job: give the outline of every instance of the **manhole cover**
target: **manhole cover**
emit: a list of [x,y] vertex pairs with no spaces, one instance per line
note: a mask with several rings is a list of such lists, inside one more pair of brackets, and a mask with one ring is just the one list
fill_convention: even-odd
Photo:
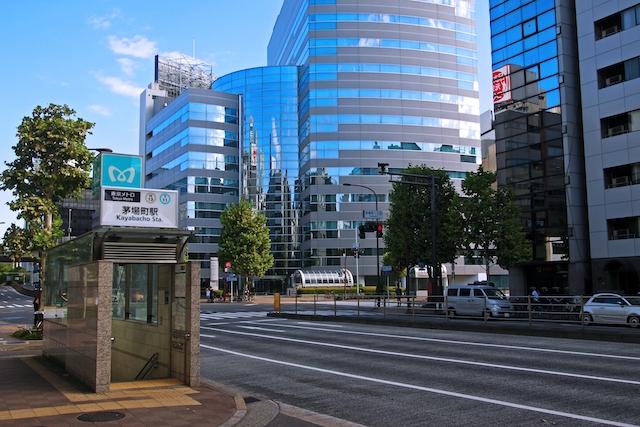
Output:
[[86,422],[107,422],[121,419],[125,417],[124,413],[117,412],[108,411],[104,412],[100,412],[86,413],[81,415],[77,417],[78,420]]
[[252,396],[249,396],[244,398],[245,403],[249,404],[250,403],[258,402],[261,400],[257,398]]

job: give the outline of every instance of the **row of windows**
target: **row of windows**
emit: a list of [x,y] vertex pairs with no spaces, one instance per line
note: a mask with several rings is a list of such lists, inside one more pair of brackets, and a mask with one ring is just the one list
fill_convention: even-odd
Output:
[[557,57],[557,45],[555,39],[545,44],[524,52],[524,53],[502,60],[498,61],[494,59],[493,63],[494,70],[508,64],[517,65],[528,68],[538,63],[540,63],[552,58]]
[[215,122],[220,123],[225,123],[238,124],[237,109],[228,107],[199,103],[190,103],[185,105],[155,127],[150,132],[153,137],[169,126],[178,121],[185,122],[188,120],[198,120]]
[[[556,38],[556,30],[554,25],[552,27],[527,37],[522,40],[520,36],[516,41],[507,43],[505,48],[495,50],[497,45],[492,45],[494,50],[492,54],[492,59],[495,63],[517,55],[553,40]],[[549,11],[553,13],[555,11]],[[508,34],[508,32],[502,34]],[[513,27],[517,29],[518,27]]]
[[596,40],[604,38],[625,30],[627,30],[635,26],[640,25],[640,5],[637,5],[599,20],[595,24],[595,36]]
[[[366,176],[379,175],[379,168],[347,167],[329,167],[327,168],[311,168],[305,172],[302,181],[303,187],[307,187],[311,185],[340,185],[340,177],[351,176]],[[450,179],[465,179],[468,172],[454,171],[445,171]],[[399,173],[403,170],[399,168],[387,168],[390,173]]]
[[636,110],[601,119],[601,134],[602,138],[606,138],[631,132],[640,131],[640,110]]
[[222,147],[238,147],[238,133],[226,130],[192,127],[190,127],[183,130],[160,145],[147,154],[147,158],[155,157],[164,151],[173,146],[178,144],[182,147],[188,145],[202,145]]
[[344,125],[348,124],[353,125],[377,125],[375,124],[388,125],[419,126],[443,128],[458,129],[460,138],[479,139],[480,135],[480,129],[478,123],[459,120],[416,116],[398,115],[365,114],[357,115],[353,114],[335,115],[322,115],[318,114],[313,116],[311,122],[311,132],[338,132],[338,125]]
[[360,63],[343,63],[339,64],[310,64],[309,70],[312,80],[337,80],[338,76],[337,73],[384,73],[422,76],[440,78],[457,80],[459,88],[470,90],[478,90],[477,76],[471,73],[462,72],[434,67],[426,67],[410,65],[390,64]]
[[609,240],[631,239],[640,238],[640,217],[635,216],[633,217],[628,217],[611,219],[607,219],[608,235]]
[[238,195],[238,191],[239,181],[236,179],[218,178],[210,177],[201,177],[189,176],[167,186],[166,189],[175,190],[192,194],[197,193]]
[[508,10],[501,5],[495,7],[490,10],[491,22],[491,35],[493,36],[542,14],[551,9],[555,9],[554,0],[538,0],[529,2],[529,0],[514,0],[505,4],[510,6]]
[[603,88],[634,79],[640,77],[640,57],[636,57],[625,61],[617,63],[602,69],[598,70],[598,76],[599,88]]
[[622,165],[604,169],[604,178],[605,188],[614,188],[640,184],[640,163],[635,163]]
[[432,43],[413,40],[396,39],[366,38],[362,37],[360,38],[320,39],[315,38],[310,40],[310,48],[357,47],[392,48],[420,50],[422,51],[456,55],[477,59],[476,51],[445,44]]
[[233,171],[238,171],[238,156],[227,155],[218,153],[210,153],[190,151],[181,155],[161,166],[162,169],[172,169],[179,166],[181,171],[189,169],[199,169]]
[[302,153],[313,151],[317,151],[362,150],[402,150],[417,151],[454,153],[471,155],[475,156],[479,149],[475,147],[470,146],[417,142],[381,141],[339,140],[341,141],[314,141],[310,143],[303,148]]
[[504,32],[497,34],[491,38],[492,48],[495,51],[519,41],[525,38],[525,46],[530,46],[523,49],[532,48],[536,40],[531,38],[544,30],[548,32],[550,28],[555,28],[555,10],[552,9],[536,17],[515,26]]
[[338,13],[336,14],[313,14],[309,15],[310,29],[330,29],[328,28],[318,28],[313,24],[324,23],[347,22],[377,22],[382,23],[405,24],[416,26],[449,30],[467,34],[473,37],[475,34],[475,27],[446,20],[429,18],[414,16],[387,14],[380,14],[372,13],[368,14],[362,13]]
[[[345,145],[339,145],[340,148],[335,148],[335,142],[329,141],[321,142],[313,142],[302,149],[299,160],[303,163],[313,159],[336,159],[340,158],[340,150],[374,150],[383,148],[375,148],[375,141],[373,146],[367,146],[364,148],[350,148],[358,145],[358,141],[345,141]],[[413,148],[418,144],[411,142],[404,142],[396,148],[385,148],[391,150],[423,150],[420,148]],[[476,163],[476,154],[469,155],[461,154],[459,158],[460,162],[472,163]],[[475,151],[475,147],[459,146],[466,151]],[[436,146],[438,144],[423,143],[422,144]],[[324,143],[329,142],[329,145]],[[450,145],[449,147],[454,147]]]
[[314,89],[310,90],[309,95],[312,106],[333,106],[337,105],[337,99],[342,98],[352,98],[359,99],[363,98],[382,99],[394,99],[438,102],[459,105],[459,112],[464,112],[470,114],[479,114],[479,100],[475,98],[445,93],[395,89],[363,88],[351,88],[339,87],[341,88],[319,89]]

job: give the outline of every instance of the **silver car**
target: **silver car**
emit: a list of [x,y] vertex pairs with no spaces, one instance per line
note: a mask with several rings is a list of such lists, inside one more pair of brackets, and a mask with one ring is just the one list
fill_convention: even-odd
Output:
[[592,296],[585,304],[583,308],[582,322],[586,325],[593,323],[626,324],[634,328],[640,326],[640,296],[623,296],[612,293],[600,293]]

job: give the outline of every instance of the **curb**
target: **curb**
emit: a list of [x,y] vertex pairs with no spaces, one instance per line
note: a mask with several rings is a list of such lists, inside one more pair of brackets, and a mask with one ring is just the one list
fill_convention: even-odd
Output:
[[224,385],[205,378],[200,378],[200,384],[207,387],[224,393],[233,396],[236,409],[235,413],[226,421],[219,427],[232,427],[238,424],[247,414],[247,407],[243,397],[236,391]]
[[318,413],[283,403],[280,402],[276,402],[280,409],[280,413],[284,415],[324,427],[366,427],[364,425],[323,414]]
[[549,325],[541,324],[527,325],[512,324],[508,325],[491,322],[481,322],[477,324],[465,323],[458,323],[458,320],[450,320],[434,319],[430,320],[424,319],[414,322],[397,319],[372,318],[364,316],[359,317],[341,316],[329,316],[271,312],[266,315],[270,317],[351,323],[369,324],[389,326],[395,326],[442,330],[491,333],[532,336],[599,341],[607,341],[631,343],[636,344],[640,343],[640,334],[613,328],[609,331],[598,331],[563,329],[554,330],[549,328]]

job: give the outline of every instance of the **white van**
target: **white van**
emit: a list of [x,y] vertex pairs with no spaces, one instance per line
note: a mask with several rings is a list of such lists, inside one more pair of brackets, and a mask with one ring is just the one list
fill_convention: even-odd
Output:
[[475,282],[475,283],[464,285],[452,285],[448,287],[446,303],[449,317],[453,317],[457,315],[477,316],[480,317],[486,315],[490,317],[511,317],[513,308],[507,297],[498,289],[484,282]]

